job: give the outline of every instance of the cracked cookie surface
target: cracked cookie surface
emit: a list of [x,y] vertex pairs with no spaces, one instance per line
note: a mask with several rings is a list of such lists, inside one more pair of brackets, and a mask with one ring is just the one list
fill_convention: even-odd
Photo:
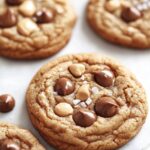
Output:
[[146,119],[147,113],[147,104],[145,92],[143,88],[132,73],[113,59],[93,54],[78,54],[76,55],[69,55],[62,57],[50,62],[41,68],[30,83],[26,96],[27,105],[30,117],[33,124],[48,143],[60,150],[99,150],[97,149],[106,150],[113,150],[118,148],[125,144],[138,133]]
[[1,0],[0,3],[0,55],[3,56],[18,59],[35,59],[48,57],[54,54],[62,49],[67,43],[71,37],[72,30],[76,20],[76,15],[72,8],[68,3],[68,1],[56,0],[14,0],[16,1],[8,0]]
[[3,150],[45,150],[45,149],[32,134],[28,131],[24,129],[19,128],[16,126],[11,124],[0,122],[0,149]]
[[121,45],[129,47],[140,48],[149,48],[150,46],[150,34],[149,30],[150,10],[150,2],[147,0],[95,0],[90,0],[88,5],[87,8],[87,18],[89,23],[94,30],[101,36],[105,39],[111,42]]

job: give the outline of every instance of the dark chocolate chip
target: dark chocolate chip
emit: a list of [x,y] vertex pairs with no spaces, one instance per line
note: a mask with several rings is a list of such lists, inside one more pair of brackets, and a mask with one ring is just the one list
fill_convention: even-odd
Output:
[[5,139],[7,140],[2,141],[0,145],[0,150],[20,150],[20,148],[18,144],[13,141],[9,139]]
[[1,14],[0,15],[0,27],[3,28],[11,27],[16,25],[17,23],[17,17],[13,10],[12,10],[8,8],[9,9],[7,9]]
[[0,95],[0,112],[11,112],[9,111],[13,110],[14,106],[15,106],[15,102],[14,98],[10,95],[6,94],[7,95]]
[[104,87],[109,87],[113,85],[115,77],[113,72],[110,70],[106,69],[104,70],[95,72],[94,75],[95,81],[100,85]]
[[6,3],[10,5],[17,5],[21,4],[24,0],[6,0]]
[[133,7],[129,7],[125,8],[122,10],[121,17],[124,21],[129,22],[135,21],[140,18],[141,18],[142,14],[137,8]]
[[75,89],[75,85],[74,84],[69,78],[65,77],[61,77],[61,78],[57,80],[55,85],[54,89],[59,95],[63,96],[71,94]]
[[55,15],[53,10],[43,9],[38,11],[37,11],[35,15],[36,22],[40,24],[41,23],[49,23],[53,21],[54,17],[54,15]]
[[110,117],[111,117],[117,114],[118,110],[118,106],[119,107],[115,100],[110,97],[101,97],[95,104],[95,108],[94,106],[96,114],[102,117],[107,117],[105,118]]
[[88,127],[92,125],[96,120],[97,119],[96,115],[92,112],[88,110],[84,109],[78,109],[74,111],[73,116],[73,120],[75,121],[76,125],[83,127]]

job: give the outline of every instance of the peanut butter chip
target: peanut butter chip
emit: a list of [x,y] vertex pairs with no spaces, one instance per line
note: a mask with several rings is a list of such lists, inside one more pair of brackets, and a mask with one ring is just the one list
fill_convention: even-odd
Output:
[[121,6],[121,2],[120,1],[122,0],[110,0],[106,2],[105,6],[106,10],[110,11],[108,12],[113,12],[114,11]]
[[92,125],[96,120],[97,119],[96,115],[92,112],[88,110],[81,108],[83,109],[78,109],[74,111],[73,116],[73,120],[75,121],[76,125],[83,127],[88,127]]
[[85,66],[82,64],[72,64],[69,68],[69,70],[72,74],[73,76],[78,77],[82,76],[82,75],[85,71]]
[[29,17],[33,16],[36,11],[36,8],[34,2],[29,0],[24,1],[21,5],[20,4],[19,10],[23,15]]
[[86,85],[82,85],[78,90],[77,93],[76,98],[82,100],[80,101],[84,101],[87,100],[90,96],[89,85],[88,84],[84,84]]
[[37,25],[31,20],[27,18],[22,20],[18,23],[17,28],[18,26],[18,32],[26,36],[30,35],[31,33],[35,31],[39,31],[39,29]]
[[67,103],[63,102],[61,103],[60,103],[55,106],[55,110],[54,110],[57,115],[61,117],[63,117],[71,115],[73,113],[73,109],[71,105]]
[[17,24],[17,17],[13,10],[12,10],[8,8],[9,9],[5,9],[2,13],[1,15],[0,13],[0,27],[2,28],[6,28],[14,26]]
[[102,97],[96,102],[95,106],[95,110],[96,114],[102,117],[111,117],[117,114],[118,110],[118,105],[115,101],[115,100],[110,97]]
[[123,9],[121,15],[121,17],[124,21],[129,22],[135,21],[140,18],[141,18],[142,14],[141,13],[137,8],[133,7],[127,7]]

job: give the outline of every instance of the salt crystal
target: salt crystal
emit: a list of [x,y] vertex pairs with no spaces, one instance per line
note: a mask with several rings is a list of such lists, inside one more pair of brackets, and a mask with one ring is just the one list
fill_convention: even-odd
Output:
[[81,101],[80,106],[85,108],[86,107],[88,106],[83,102],[82,103]]
[[73,100],[73,104],[76,105],[80,103],[82,101],[78,99],[74,99],[76,100]]
[[83,84],[87,84],[89,82],[85,81],[84,80]]
[[85,76],[83,75],[81,78],[81,80],[85,80]]
[[92,87],[92,89],[91,90],[93,94],[97,94],[99,91],[100,90],[96,87]]
[[88,98],[85,103],[88,105],[90,105],[92,103],[92,99],[90,98]]
[[53,93],[55,96],[58,95],[57,92],[53,92]]

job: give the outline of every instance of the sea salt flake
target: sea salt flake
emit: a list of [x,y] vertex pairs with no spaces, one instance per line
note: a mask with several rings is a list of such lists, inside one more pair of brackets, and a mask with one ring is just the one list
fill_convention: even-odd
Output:
[[84,103],[86,102],[82,102],[81,101],[80,106],[84,108],[88,106]]
[[88,98],[85,103],[88,105],[90,105],[92,103],[92,99],[90,98]]
[[89,82],[85,81],[84,80],[83,84],[87,84]]
[[100,90],[96,87],[92,87],[92,89],[91,90],[93,94],[97,94],[99,91]]
[[74,99],[76,100],[73,100],[73,104],[76,105],[80,103],[82,101],[78,99]]
[[81,80],[85,80],[85,76],[83,75],[81,78]]
[[53,93],[55,96],[58,95],[57,92],[53,92]]

